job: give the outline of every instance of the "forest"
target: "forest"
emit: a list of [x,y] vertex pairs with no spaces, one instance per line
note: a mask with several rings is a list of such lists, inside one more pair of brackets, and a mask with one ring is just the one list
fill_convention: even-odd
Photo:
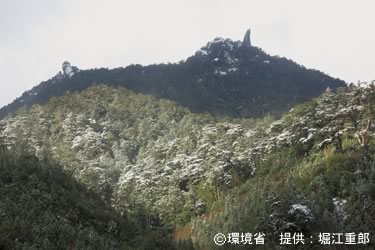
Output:
[[[2,238],[0,244],[5,249],[216,249],[213,239],[216,233],[245,232],[264,232],[266,244],[262,249],[280,247],[279,240],[281,232],[300,233],[315,240],[306,247],[321,250],[317,232],[336,233],[362,232],[370,234],[369,242],[357,243],[356,249],[372,247],[374,240],[375,188],[374,145],[375,85],[370,83],[365,86],[340,87],[334,91],[329,88],[319,97],[295,106],[279,118],[269,115],[257,118],[239,118],[208,113],[196,113],[175,102],[135,92],[124,88],[98,84],[80,92],[68,92],[63,96],[51,98],[45,105],[20,108],[14,116],[9,116],[1,121],[1,158],[0,205]],[[241,245],[226,245],[226,249],[247,249]],[[332,246],[338,249],[354,249],[344,245]]]

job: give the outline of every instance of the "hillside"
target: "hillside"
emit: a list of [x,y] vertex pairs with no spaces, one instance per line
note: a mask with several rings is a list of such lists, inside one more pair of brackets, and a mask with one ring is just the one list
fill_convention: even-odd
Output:
[[328,90],[319,97],[295,107],[276,121],[268,116],[261,119],[237,119],[206,114],[196,114],[174,102],[130,91],[121,87],[111,87],[107,84],[93,86],[83,91],[52,99],[45,105],[34,105],[31,109],[21,108],[15,117],[9,117],[3,121],[4,128],[2,134],[10,145],[8,150],[22,150],[41,159],[49,158],[56,162],[76,180],[101,197],[105,204],[131,216],[143,209],[147,215],[147,227],[164,231],[174,230],[174,236],[182,245],[191,241],[196,249],[214,248],[213,237],[216,232],[265,232],[267,243],[277,245],[280,232],[301,232],[314,237],[314,243],[319,250],[318,232],[368,232],[371,236],[371,243],[365,243],[366,247],[373,246],[375,204],[374,131],[375,86],[371,85],[367,88],[351,86],[337,89],[337,93]]
[[160,249],[168,249],[172,247],[172,243],[169,237],[156,231],[148,230],[146,221],[147,215],[138,209],[137,216],[130,216],[125,213],[120,213],[103,201],[99,196],[72,178],[71,173],[62,170],[61,166],[48,159],[38,159],[34,156],[20,151],[2,151],[0,153],[0,249],[99,249],[147,249],[151,246],[160,246]]
[[67,62],[63,62],[63,70],[49,80],[41,83],[25,93],[10,104],[0,109],[0,119],[16,111],[20,106],[46,103],[53,96],[61,96],[67,91],[83,90],[97,83],[105,83],[117,86],[122,86],[139,93],[150,94],[156,97],[172,100],[194,112],[208,112],[214,114],[235,117],[260,117],[269,113],[278,116],[291,108],[294,104],[309,100],[319,95],[328,87],[333,90],[346,85],[343,81],[336,79],[316,70],[308,69],[288,59],[276,56],[270,56],[261,49],[251,44],[249,30],[242,41],[234,41],[230,39],[216,38],[201,48],[192,56],[178,63],[168,64],[157,64],[145,66],[139,65],[131,65],[125,68],[80,70]]

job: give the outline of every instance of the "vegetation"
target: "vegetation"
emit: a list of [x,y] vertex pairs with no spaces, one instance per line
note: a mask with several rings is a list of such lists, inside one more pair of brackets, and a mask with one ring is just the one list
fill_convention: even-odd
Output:
[[[265,232],[269,250],[279,243],[280,232],[302,232],[307,236],[312,235],[317,239],[318,232],[369,232],[374,243],[375,185],[375,151],[374,130],[375,86],[370,84],[367,88],[353,86],[337,89],[336,94],[329,89],[319,97],[295,107],[278,120],[268,116],[261,119],[238,119],[207,114],[195,114],[173,102],[133,92],[120,87],[97,85],[79,93],[70,93],[58,98],[52,98],[45,106],[35,105],[30,109],[20,109],[16,116],[3,120],[2,139],[8,143],[6,148],[17,155],[28,155],[32,160],[16,162],[13,157],[4,158],[6,167],[0,178],[14,175],[7,186],[4,178],[1,183],[4,195],[14,193],[15,204],[22,204],[16,214],[25,214],[29,226],[38,212],[46,210],[45,206],[56,204],[56,209],[44,216],[56,218],[53,225],[60,226],[59,215],[66,219],[64,196],[73,197],[69,207],[77,220],[82,220],[83,229],[90,228],[101,245],[116,248],[119,244],[135,248],[164,249],[211,249],[216,248],[212,239],[217,232]],[[22,200],[23,194],[32,195],[34,184],[48,182],[45,193]],[[34,233],[31,239],[22,238],[22,244],[40,246],[38,236],[55,244],[49,237]],[[114,221],[119,227],[119,237],[104,230],[110,221]],[[8,203],[1,209],[15,211],[13,203]],[[9,236],[9,241],[2,244],[18,244],[14,236]],[[45,172],[60,171],[47,179]],[[32,217],[27,216],[27,205],[33,210]],[[78,248],[78,239],[73,245],[68,239],[64,242]],[[59,187],[66,185],[64,193],[58,193]],[[80,204],[85,204],[85,210],[79,210]],[[104,208],[108,209],[107,216],[102,215]],[[74,232],[79,232],[79,228],[72,226]],[[139,237],[137,243],[129,239]],[[319,242],[310,247],[321,247]],[[12,213],[11,220],[18,218]],[[171,245],[171,236],[176,242]],[[32,227],[24,230],[37,230]]]
[[[1,160],[0,177],[0,212],[1,216],[0,225],[0,249],[150,249],[150,246],[160,245],[162,249],[172,248],[172,244],[165,232],[150,230],[141,218],[146,219],[146,215],[139,210],[136,218],[124,213],[120,214],[107,204],[96,194],[75,180],[58,165],[45,159],[40,161],[34,155],[21,155],[7,151],[3,151],[0,156]],[[163,235],[162,240],[158,237]]]
[[[243,183],[230,190],[224,199],[219,199],[212,204],[209,217],[205,216],[196,217],[193,221],[192,237],[197,244],[197,248],[214,248],[212,240],[216,232],[266,232],[268,247],[280,247],[280,232],[303,232],[305,236],[314,238],[314,244],[305,248],[321,249],[322,245],[318,242],[318,232],[336,233],[341,232],[367,232],[371,234],[370,245],[356,245],[355,249],[368,248],[374,245],[375,183],[375,159],[374,128],[373,124],[375,116],[374,110],[375,104],[374,94],[375,86],[370,84],[371,88],[360,88],[354,87],[340,89],[338,95],[328,91],[320,97],[308,103],[298,106],[279,121],[273,123],[269,128],[273,149],[268,152],[260,163],[256,174]],[[352,249],[351,246],[341,246],[336,249]],[[272,139],[272,131],[276,132],[277,136]]]
[[45,104],[51,96],[62,96],[67,91],[80,91],[98,83],[104,83],[123,87],[137,92],[171,100],[195,112],[208,112],[213,114],[234,117],[261,117],[267,114],[279,116],[294,105],[318,96],[329,86],[332,90],[346,85],[342,80],[335,79],[316,70],[307,69],[288,59],[269,55],[257,47],[243,47],[241,42],[228,39],[217,38],[200,49],[192,56],[181,62],[172,64],[161,64],[145,66],[137,65],[131,65],[125,68],[107,69],[103,68],[79,71],[71,77],[64,77],[60,74],[26,92],[11,104],[0,109],[0,118],[4,118],[7,114],[16,112],[17,108],[26,105]]

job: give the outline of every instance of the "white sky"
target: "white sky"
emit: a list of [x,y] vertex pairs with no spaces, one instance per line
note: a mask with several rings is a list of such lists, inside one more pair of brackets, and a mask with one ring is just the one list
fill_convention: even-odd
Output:
[[308,67],[317,69],[348,82],[367,81],[375,80],[375,0],[369,0],[249,0],[156,0],[0,0],[0,106],[7,104],[30,88],[55,75],[61,68],[62,62],[66,60],[82,69],[101,67],[113,68],[134,63],[147,64],[166,62],[175,62],[185,59],[209,41],[218,36],[241,41],[247,28],[252,28],[252,43],[273,55],[284,56]]

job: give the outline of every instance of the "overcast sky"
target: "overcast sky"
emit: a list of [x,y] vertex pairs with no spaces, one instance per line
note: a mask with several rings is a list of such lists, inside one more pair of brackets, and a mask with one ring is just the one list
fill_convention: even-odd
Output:
[[282,0],[258,0],[233,0],[229,1],[209,0],[78,0],[0,0],[0,106],[7,104],[27,90],[56,74],[61,68],[62,62],[66,60],[82,69],[101,67],[112,68],[136,63],[145,64],[180,61],[191,55],[209,41],[218,36],[241,41],[247,28],[252,28],[252,44],[259,47],[272,55],[284,56],[308,67],[317,69],[348,82],[367,81],[375,80],[375,0],[369,0]]

